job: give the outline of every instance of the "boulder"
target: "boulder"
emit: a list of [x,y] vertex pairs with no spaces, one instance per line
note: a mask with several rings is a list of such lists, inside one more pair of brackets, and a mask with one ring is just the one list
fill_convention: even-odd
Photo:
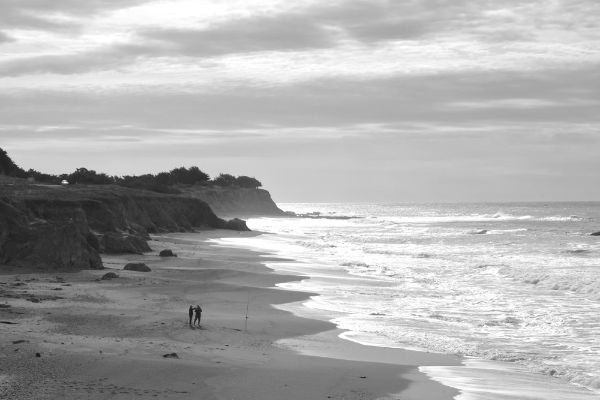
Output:
[[224,230],[225,229],[240,231],[250,231],[250,230],[247,226],[245,221],[238,218],[234,218],[225,222],[224,226]]
[[163,358],[173,358],[177,359],[179,358],[177,353],[167,353],[169,354],[165,354],[164,353]]
[[109,272],[105,274],[100,278],[103,280],[108,280],[120,277],[114,272]]
[[159,256],[162,257],[177,257],[176,254],[173,253],[172,250],[168,249],[166,249],[161,251],[160,250]]
[[142,263],[129,263],[125,265],[124,270],[127,270],[141,272],[150,272],[151,270],[146,264]]
[[600,231],[596,231],[598,232],[594,232],[589,235],[593,236],[600,236]]

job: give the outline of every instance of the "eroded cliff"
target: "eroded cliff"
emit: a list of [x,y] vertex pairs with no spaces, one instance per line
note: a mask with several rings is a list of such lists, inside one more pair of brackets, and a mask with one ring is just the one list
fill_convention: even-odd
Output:
[[85,214],[81,209],[70,208],[63,203],[45,208],[43,216],[28,213],[23,211],[23,204],[12,204],[0,198],[0,265],[8,265],[18,267],[34,267],[42,269],[66,270],[83,269],[99,269],[103,267],[99,254],[99,243],[95,235],[91,232],[87,223]]
[[18,267],[72,270],[90,268],[103,268],[99,252],[116,253],[139,253],[150,250],[146,242],[150,233],[188,231],[198,228],[214,228],[248,230],[244,223],[228,222],[216,216],[207,203],[197,198],[162,194],[113,186],[73,186],[69,187],[20,184],[0,185],[0,264]]
[[279,209],[271,197],[269,192],[263,189],[253,188],[207,186],[196,185],[187,187],[180,188],[184,195],[202,200],[209,204],[211,208],[217,215],[226,216],[241,216],[245,217],[258,215],[263,216],[277,216],[284,215],[283,211]]

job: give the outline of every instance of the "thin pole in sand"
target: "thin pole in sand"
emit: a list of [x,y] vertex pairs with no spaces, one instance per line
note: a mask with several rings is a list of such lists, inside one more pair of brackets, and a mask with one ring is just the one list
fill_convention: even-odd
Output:
[[247,330],[248,317],[249,303],[250,299],[250,295],[248,293],[248,298],[246,308],[245,321],[245,325],[244,332],[248,331]]

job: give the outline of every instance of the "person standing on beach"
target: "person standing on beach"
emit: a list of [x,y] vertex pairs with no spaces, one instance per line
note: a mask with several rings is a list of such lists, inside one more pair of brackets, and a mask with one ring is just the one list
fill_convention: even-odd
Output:
[[194,313],[194,309],[192,305],[190,305],[189,308],[189,324],[191,327],[192,323],[192,318]]
[[198,326],[200,326],[201,317],[202,309],[198,304],[194,310],[195,312],[194,325],[196,324],[196,320],[198,322]]

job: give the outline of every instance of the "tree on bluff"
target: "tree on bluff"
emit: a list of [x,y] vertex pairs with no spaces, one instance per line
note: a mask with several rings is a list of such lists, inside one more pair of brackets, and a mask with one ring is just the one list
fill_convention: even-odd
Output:
[[15,164],[12,160],[8,155],[6,151],[0,148],[0,175],[4,175],[14,177],[23,178],[27,177],[25,171]]
[[57,176],[55,175],[43,173],[39,171],[33,169],[29,169],[26,174],[28,177],[32,178],[37,182],[51,184],[59,184],[63,178],[64,179],[68,180],[68,175]]
[[263,185],[262,183],[256,179],[252,177],[244,176],[240,176],[236,177],[229,174],[225,174],[221,173],[219,176],[212,181],[213,184],[219,186],[236,186],[244,188],[257,188]]
[[0,174],[18,178],[32,178],[38,182],[50,184],[59,184],[63,179],[75,184],[85,184],[98,185],[115,184],[126,187],[149,190],[164,193],[180,193],[177,185],[213,185],[225,187],[258,188],[263,184],[253,177],[243,176],[236,176],[222,173],[213,180],[204,172],[195,166],[188,168],[182,167],[176,168],[168,172],[161,172],[157,174],[147,174],[136,176],[112,176],[83,168],[79,168],[70,174],[55,175],[43,173],[33,169],[26,171],[16,165],[4,150],[0,147]]
[[231,186],[235,184],[236,180],[235,176],[228,174],[220,173],[217,177],[213,179],[212,183],[218,186]]
[[153,179],[155,183],[160,185],[169,186],[173,185],[174,183],[173,179],[170,173],[166,172],[162,172],[157,174],[156,174]]
[[175,194],[180,192],[172,186],[171,175],[168,173],[161,173],[157,175],[147,174],[136,176],[131,176],[115,177],[115,183],[120,186],[132,188],[148,190],[161,193],[166,193]]
[[151,174],[147,174],[136,176],[131,176],[115,177],[115,183],[121,186],[149,190],[162,193],[180,193],[180,190],[175,187],[180,184],[188,185],[199,184],[206,184],[209,180],[209,175],[205,173],[195,166],[188,168],[182,167],[176,168],[168,172],[161,172],[155,175]]
[[171,178],[172,183],[190,184],[201,183],[207,182],[209,179],[209,175],[205,173],[195,166],[193,166],[188,169],[184,167],[177,168],[170,171],[169,174]]
[[210,177],[210,176],[202,171],[197,167],[193,166],[188,169],[188,175],[192,183],[204,183],[209,181]]
[[114,179],[103,173],[98,174],[95,170],[89,170],[85,168],[77,168],[76,171],[69,175],[67,179],[70,183],[87,184],[110,184],[114,183]]
[[236,179],[235,183],[239,186],[243,188],[257,188],[262,186],[262,183],[253,177],[243,176],[238,176]]

